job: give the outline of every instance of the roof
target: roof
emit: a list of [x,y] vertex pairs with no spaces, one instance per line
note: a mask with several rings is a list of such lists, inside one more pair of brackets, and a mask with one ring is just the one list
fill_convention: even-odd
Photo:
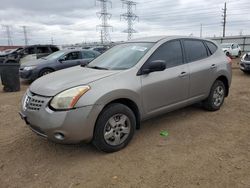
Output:
[[211,41],[208,39],[201,38],[189,36],[179,36],[175,35],[177,36],[157,36],[147,37],[135,39],[128,41],[131,42],[151,42],[156,43],[164,39],[170,39],[168,40],[175,39],[179,39],[183,38],[196,39],[208,40]]

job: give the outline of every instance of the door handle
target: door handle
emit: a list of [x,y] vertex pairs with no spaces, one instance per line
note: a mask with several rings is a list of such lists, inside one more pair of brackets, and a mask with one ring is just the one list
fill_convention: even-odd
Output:
[[178,76],[182,78],[187,76],[187,72],[183,72]]
[[215,64],[212,64],[211,67],[211,69],[213,69],[217,67]]

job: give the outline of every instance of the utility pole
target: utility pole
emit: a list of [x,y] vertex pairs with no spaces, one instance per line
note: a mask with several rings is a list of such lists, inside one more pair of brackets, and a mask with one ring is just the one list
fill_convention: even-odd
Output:
[[136,7],[137,3],[133,1],[127,0],[121,0],[122,2],[123,8],[125,4],[127,8],[127,13],[121,14],[121,20],[122,18],[127,21],[128,28],[123,32],[128,33],[128,41],[132,39],[133,32],[134,33],[136,33],[136,30],[133,29],[133,22],[137,19],[139,22],[139,17],[135,14],[133,12],[133,7]]
[[26,26],[22,26],[23,30],[24,37],[25,45],[26,47],[28,45],[28,41],[27,32],[27,27]]
[[54,39],[55,38],[51,37],[51,42],[52,46],[54,43]]
[[113,27],[108,24],[108,20],[111,18],[112,14],[108,13],[108,3],[112,8],[112,2],[110,0],[96,0],[96,2],[98,1],[100,3],[101,11],[96,13],[98,14],[97,15],[102,22],[101,25],[96,26],[100,29],[101,41],[102,44],[110,42],[111,38],[110,40],[109,29]]
[[203,29],[203,25],[201,23],[200,25],[200,38],[202,38]]
[[4,25],[1,27],[5,28],[6,32],[8,46],[9,46],[13,45],[12,40],[10,29],[10,26],[8,25]]
[[227,15],[227,5],[225,1],[224,5],[224,9],[222,9],[223,11],[223,16],[222,14],[223,20],[222,24],[223,22],[223,37],[225,37],[226,23],[227,19],[226,21]]

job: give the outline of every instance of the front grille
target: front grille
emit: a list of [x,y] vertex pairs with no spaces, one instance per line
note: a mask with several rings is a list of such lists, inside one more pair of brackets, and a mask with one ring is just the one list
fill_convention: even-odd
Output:
[[42,100],[37,100],[33,98],[30,98],[30,102],[27,108],[27,109],[36,111],[41,110],[39,109],[43,106],[41,105],[45,102]]
[[26,109],[32,111],[39,111],[44,103],[45,103],[45,101],[44,97],[39,96],[34,94],[29,94],[27,95],[26,96],[24,102],[24,109]]

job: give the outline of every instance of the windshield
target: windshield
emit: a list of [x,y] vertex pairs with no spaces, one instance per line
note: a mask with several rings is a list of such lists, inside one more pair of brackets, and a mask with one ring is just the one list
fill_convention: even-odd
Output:
[[52,60],[60,58],[61,56],[65,54],[65,51],[58,51],[56,52],[55,52],[43,58],[47,60]]
[[231,46],[231,44],[221,44],[222,48],[230,48]]
[[138,63],[139,61],[148,51],[154,44],[155,43],[124,43],[126,44],[121,44],[114,47],[109,50],[91,62],[87,67],[91,68],[113,70],[123,70],[128,69],[132,67]]

